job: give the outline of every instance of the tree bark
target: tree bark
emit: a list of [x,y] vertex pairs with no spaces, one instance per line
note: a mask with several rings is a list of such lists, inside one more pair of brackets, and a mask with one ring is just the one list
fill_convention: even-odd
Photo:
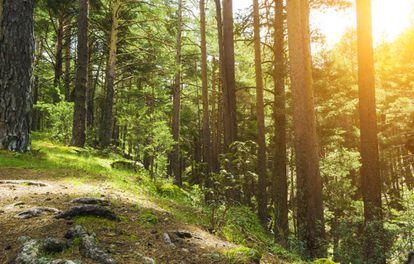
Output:
[[175,184],[181,186],[182,184],[180,162],[180,119],[181,97],[181,60],[182,38],[182,18],[183,0],[179,0],[177,13],[178,17],[177,24],[177,30],[176,53],[176,65],[178,68],[176,72],[174,81],[173,90],[173,101],[172,132],[173,138],[175,142],[171,156],[170,165],[173,173],[174,179]]
[[22,0],[0,0],[0,149],[23,152],[30,150],[30,136],[32,101],[32,68],[34,53],[34,39],[33,35],[34,21],[33,17],[34,7],[34,1]]
[[218,104],[218,119],[221,124],[217,123],[217,130],[218,136],[217,134],[219,144],[217,149],[219,154],[223,152],[225,148],[222,144],[221,138],[222,130],[224,135],[224,116],[223,109],[225,108],[224,103],[224,93],[227,89],[225,87],[227,83],[226,80],[226,75],[224,70],[225,66],[224,61],[224,53],[223,32],[222,15],[221,0],[215,0],[216,12],[217,34],[218,43],[219,51],[219,71],[220,79],[218,93],[219,97]]
[[381,196],[381,187],[382,183],[379,168],[379,152],[378,145],[375,91],[374,54],[373,50],[372,29],[371,0],[357,0],[357,25],[358,47],[359,108],[360,120],[361,148],[361,155],[362,165],[361,170],[362,188],[364,204],[365,232],[364,247],[363,251],[364,255],[364,263],[373,264],[380,264],[385,263],[384,251],[382,247],[383,223]]
[[56,42],[55,47],[56,51],[55,55],[54,84],[54,88],[55,88],[52,94],[52,99],[54,103],[56,103],[60,101],[59,92],[60,86],[63,73],[63,53],[64,25],[64,20],[62,16],[63,15],[59,15],[57,28],[56,33]]
[[[94,109],[95,85],[95,81],[93,73],[93,59],[92,61],[93,54],[92,56],[94,44],[90,37],[88,46],[89,52],[88,74],[87,95],[88,93],[87,100],[87,122],[86,120],[87,127],[87,131],[88,131],[93,128],[94,120]],[[99,73],[99,69],[97,73],[98,75]]]
[[212,109],[211,113],[212,139],[212,154],[213,172],[218,172],[220,168],[219,159],[219,152],[221,140],[220,121],[220,114],[221,116],[220,107],[220,80],[218,79],[216,74],[217,70],[217,62],[215,57],[213,57],[212,77],[211,76],[212,82]]
[[236,104],[235,72],[234,42],[233,21],[233,13],[232,0],[223,0],[223,64],[223,69],[225,77],[224,79],[225,85],[223,86],[224,114],[224,145],[225,151],[228,151],[231,144],[237,140],[237,127]]
[[200,6],[200,23],[201,45],[201,62],[202,84],[202,90],[203,112],[203,161],[207,166],[205,171],[206,175],[205,183],[207,187],[211,186],[210,174],[213,170],[212,149],[211,135],[210,126],[209,99],[208,78],[208,72],[207,57],[206,34],[206,28],[205,5],[205,0],[200,0],[199,4]]
[[293,105],[294,110],[293,115],[295,138],[296,168],[297,176],[297,216],[299,239],[305,242],[305,255],[310,258],[324,257],[326,254],[323,204],[322,197],[322,185],[319,167],[319,161],[318,146],[316,130],[316,122],[313,95],[312,67],[310,45],[309,14],[309,0],[287,0],[287,8],[288,32],[291,74]]
[[119,26],[119,15],[121,4],[120,0],[115,0],[112,5],[112,21],[110,37],[109,53],[106,71],[106,94],[102,109],[102,115],[100,131],[100,143],[102,148],[106,148],[110,145],[112,136],[113,119],[114,89],[114,84],[116,76],[116,69],[117,49]]
[[289,233],[288,218],[288,191],[287,168],[286,133],[286,110],[285,87],[284,79],[285,75],[284,40],[284,7],[283,0],[275,0],[274,21],[274,70],[273,74],[274,82],[274,104],[273,108],[274,130],[274,144],[275,148],[274,152],[273,182],[273,196],[275,212],[275,222],[274,231],[276,242],[286,247]]
[[259,1],[257,0],[253,0],[254,35],[255,64],[256,88],[256,116],[258,132],[257,139],[258,148],[257,163],[258,182],[258,186],[256,195],[258,200],[258,214],[260,219],[264,224],[266,221],[268,216],[267,211],[267,177],[266,152],[264,108],[264,90],[262,69],[261,48],[260,26]]
[[86,108],[87,90],[88,68],[88,28],[89,4],[88,0],[79,0],[79,4],[78,31],[78,43],[77,52],[78,54],[74,95],[74,118],[72,140],[72,146],[84,147],[86,139]]
[[67,26],[66,25],[65,34],[65,65],[64,82],[65,101],[70,101],[71,87],[71,44],[72,30],[70,23],[70,19]]

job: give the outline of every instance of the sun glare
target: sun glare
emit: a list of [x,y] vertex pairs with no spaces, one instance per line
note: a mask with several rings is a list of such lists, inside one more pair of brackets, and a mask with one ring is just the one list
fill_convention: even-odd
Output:
[[413,23],[414,0],[377,0],[373,2],[373,16],[374,34],[376,38],[381,38],[392,39],[396,37],[400,34],[406,29]]
[[[414,7],[414,0],[372,0],[373,26],[373,32],[375,43],[379,43],[384,41],[388,41],[394,39],[413,24],[414,19],[413,15]],[[343,34],[350,28],[356,28],[356,16],[355,5],[353,7],[345,11],[336,11],[332,10],[326,11],[314,11],[312,15],[311,23],[317,26],[326,37],[327,43],[328,45],[332,45],[339,41]]]
[[[401,33],[412,25],[414,21],[414,0],[372,0],[373,24],[373,31],[375,42],[378,43],[396,38]],[[333,45],[338,42],[344,33],[350,28],[356,28],[356,21],[355,6],[345,11],[336,11],[332,10],[324,11],[314,11],[311,18],[311,24],[315,25],[326,37],[327,43],[329,45]],[[251,5],[252,0],[234,0],[234,11],[237,12]]]

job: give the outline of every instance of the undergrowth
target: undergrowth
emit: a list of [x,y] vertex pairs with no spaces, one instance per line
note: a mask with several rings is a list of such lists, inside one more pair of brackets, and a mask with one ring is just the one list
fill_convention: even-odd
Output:
[[[46,134],[33,134],[33,152],[23,154],[0,151],[0,168],[22,168],[35,170],[49,178],[53,178],[81,185],[87,182],[94,181],[106,184],[118,189],[143,196],[172,213],[176,219],[188,224],[196,224],[210,230],[211,224],[211,207],[206,206],[203,202],[201,187],[185,185],[183,189],[176,187],[169,179],[152,179],[146,171],[135,172],[126,170],[115,169],[111,167],[111,163],[122,158],[118,155],[110,153],[102,153],[93,149],[80,149],[63,145],[49,141]],[[258,218],[249,208],[234,206],[227,209],[222,226],[218,230],[214,230],[215,234],[241,246],[223,253],[230,263],[248,263],[257,261],[263,253],[270,253],[277,256],[282,260],[288,263],[304,263],[297,255],[286,250],[274,243],[272,238],[262,227]],[[86,217],[76,218],[76,223],[86,225],[96,225],[110,230],[115,228],[112,223],[102,219],[93,219]],[[152,212],[147,212],[140,217],[140,223],[149,226],[154,225],[159,221]]]

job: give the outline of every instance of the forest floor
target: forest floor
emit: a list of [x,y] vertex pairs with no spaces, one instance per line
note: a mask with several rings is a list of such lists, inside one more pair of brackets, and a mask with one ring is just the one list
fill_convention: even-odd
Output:
[[[0,242],[0,263],[12,263],[21,250],[24,238],[43,239],[50,237],[62,239],[67,231],[73,226],[81,225],[89,232],[94,233],[100,246],[114,258],[117,263],[146,263],[143,258],[152,259],[156,263],[294,263],[297,261],[286,261],[277,256],[279,251],[284,259],[296,258],[278,248],[273,253],[262,245],[254,249],[247,246],[254,244],[264,244],[256,241],[248,243],[245,241],[255,241],[254,237],[243,240],[243,245],[229,241],[228,237],[241,235],[227,231],[227,236],[220,234],[214,235],[207,231],[206,213],[202,207],[188,205],[190,200],[174,193],[175,189],[168,185],[158,188],[168,192],[173,192],[173,196],[163,197],[151,194],[154,187],[146,177],[140,177],[130,172],[114,170],[109,167],[111,159],[80,154],[79,150],[54,144],[44,140],[36,140],[33,146],[41,151],[34,154],[13,154],[0,151],[0,230],[2,238]],[[78,216],[72,219],[56,219],[54,213],[46,213],[39,216],[21,220],[17,215],[26,210],[38,207],[54,208],[63,211],[74,206],[71,200],[83,197],[94,197],[110,202],[109,208],[120,218],[119,222],[93,216]],[[78,260],[84,263],[97,263],[83,256],[77,247],[72,246],[62,252],[47,256],[53,259],[63,259]],[[173,245],[165,239],[166,234],[172,241]]]

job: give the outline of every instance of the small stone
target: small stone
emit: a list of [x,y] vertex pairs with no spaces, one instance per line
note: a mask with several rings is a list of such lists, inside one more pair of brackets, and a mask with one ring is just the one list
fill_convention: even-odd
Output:
[[180,230],[173,233],[178,237],[182,239],[188,238],[192,238],[193,236],[190,232],[182,230]]
[[183,248],[180,250],[184,253],[189,253],[190,252],[187,248]]
[[26,241],[30,240],[30,238],[26,236],[21,236],[17,238],[18,242],[23,243],[28,242]]
[[40,216],[46,213],[58,213],[61,211],[59,210],[54,208],[44,207],[34,207],[36,208],[31,208],[25,211],[19,213],[14,217],[22,219],[27,219]]
[[163,236],[164,242],[168,245],[172,247],[176,247],[175,246],[174,242],[173,244],[170,237],[168,233],[164,233]]
[[142,259],[144,264],[155,264],[155,263],[154,259],[147,257],[143,257]]
[[80,244],[79,248],[81,255],[85,257],[90,258],[101,264],[116,264],[116,261],[109,256],[107,252],[106,252],[98,246],[98,242],[94,233],[88,233],[82,226],[76,225],[75,227],[71,228],[65,236],[65,238],[71,239],[76,238],[80,238]]
[[12,207],[16,207],[21,206],[26,204],[23,202],[17,202],[13,204]]

